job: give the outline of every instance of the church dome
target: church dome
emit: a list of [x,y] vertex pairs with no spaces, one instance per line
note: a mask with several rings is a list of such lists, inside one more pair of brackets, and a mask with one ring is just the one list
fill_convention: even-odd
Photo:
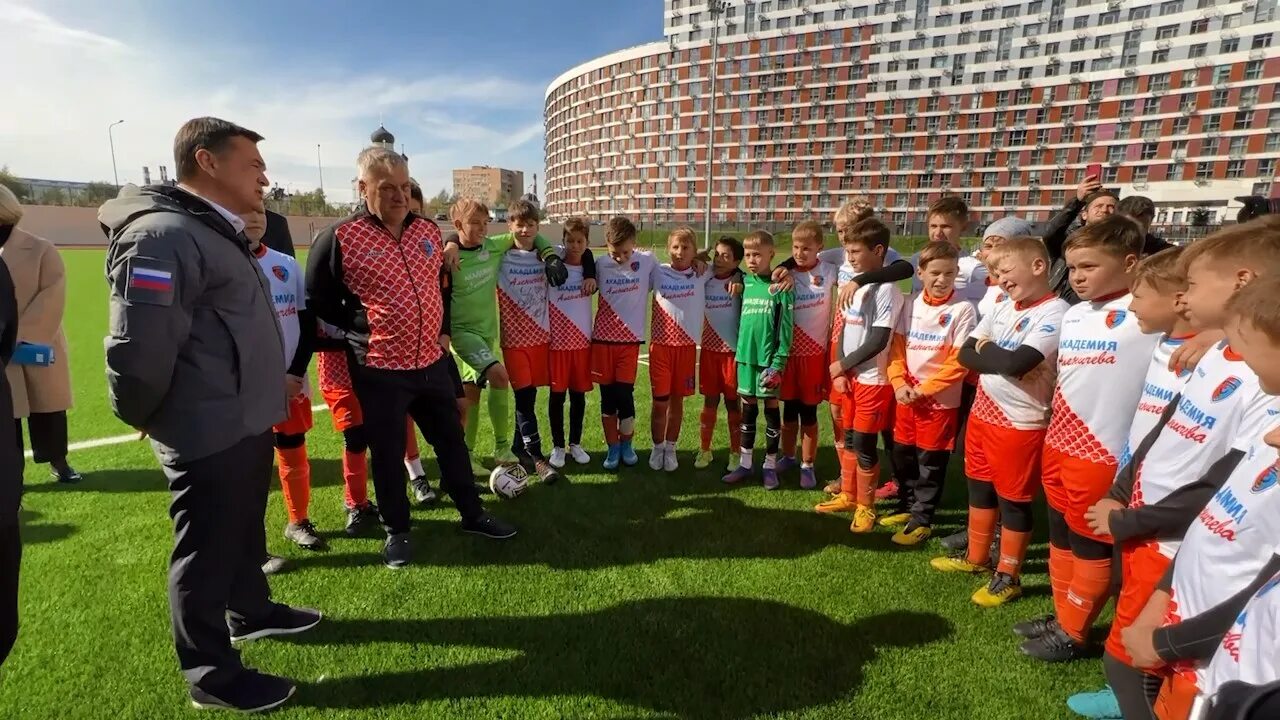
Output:
[[370,139],[371,143],[376,144],[394,145],[395,139],[393,135],[383,126],[380,126],[377,130],[372,133]]

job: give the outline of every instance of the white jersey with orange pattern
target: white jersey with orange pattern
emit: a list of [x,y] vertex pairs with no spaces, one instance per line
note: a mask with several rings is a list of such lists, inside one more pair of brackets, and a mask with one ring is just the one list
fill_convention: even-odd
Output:
[[[839,314],[837,327],[838,341],[836,351],[840,357],[848,356],[862,346],[873,328],[885,328],[891,333],[899,328],[906,301],[901,291],[893,283],[876,283],[859,287],[854,295],[852,303]],[[887,370],[891,342],[881,352],[851,370],[853,380],[862,385],[889,385]],[[853,268],[846,266],[840,270],[841,279]]]
[[992,312],[981,319],[971,337],[988,340],[1010,352],[1024,345],[1033,348],[1044,357],[1044,361],[1024,376],[1016,378],[990,373],[980,375],[979,388],[972,411],[972,416],[995,426],[1021,430],[1039,430],[1047,427],[1053,394],[1056,383],[1058,343],[1063,316],[1070,305],[1051,293],[1036,302],[1025,304],[1010,301],[999,304]]
[[976,304],[979,319],[991,313],[998,304],[1008,301],[1008,294],[998,285],[987,285],[983,297]]
[[[905,363],[911,385],[918,385],[936,375],[949,361],[955,362],[954,357],[977,324],[977,313],[974,304],[953,293],[948,300],[931,303],[922,292],[912,300],[907,311],[903,313],[903,326],[900,330],[905,340]],[[956,382],[930,397],[934,406],[948,409],[959,408],[963,383]]]
[[1128,440],[1128,434],[1141,395],[1151,356],[1159,337],[1141,332],[1136,315],[1128,310],[1133,296],[1126,293],[1097,301],[1084,301],[1070,307],[1063,316],[1057,356],[1057,386],[1053,397],[1052,412],[1045,439],[1046,445],[1070,457],[1101,465],[1117,466]]
[[548,305],[549,296],[543,261],[538,257],[537,251],[513,249],[505,252],[499,272],[497,293],[500,315],[500,345],[504,348],[535,347],[550,344],[550,329]]
[[732,285],[742,283],[741,273],[735,271],[724,277],[710,275],[706,278],[704,291],[705,295],[704,318],[701,343],[703,350],[722,353],[734,353],[736,348],[741,311],[741,294],[735,295],[729,291]]
[[[1278,451],[1265,443],[1264,436],[1274,427],[1280,416],[1272,416],[1272,425],[1234,443],[1243,455],[1231,474],[1188,528],[1173,564],[1170,588],[1170,603],[1162,624],[1168,626],[1199,615],[1218,606],[1251,584],[1280,550],[1280,472]],[[1207,678],[1207,665],[1193,669],[1197,686],[1203,688]],[[1191,679],[1193,670],[1184,664],[1174,668]]]
[[[1160,503],[1173,492],[1194,481],[1213,463],[1222,457],[1239,438],[1251,438],[1274,425],[1274,399],[1261,391],[1257,377],[1236,353],[1223,341],[1203,357],[1182,389],[1175,408],[1157,438],[1135,468],[1130,505],[1134,507]],[[1167,557],[1173,557],[1179,545],[1178,540],[1160,540],[1158,549]]]
[[595,260],[600,295],[593,328],[592,340],[606,343],[639,344],[644,342],[647,317],[648,296],[653,286],[658,266],[655,256],[648,252],[633,251],[627,263],[621,265],[607,254]]
[[795,301],[793,313],[794,329],[790,357],[827,355],[829,331],[832,321],[832,301],[834,290],[840,274],[840,265],[821,261],[807,269],[793,268],[790,275],[793,280]]
[[705,267],[701,273],[690,267],[680,271],[669,264],[658,265],[654,275],[651,330],[651,344],[669,347],[689,347],[698,345],[704,321],[706,278],[710,271]]
[[[592,297],[583,292],[584,272],[582,265],[566,264],[568,278],[562,286],[549,288],[550,350],[579,350],[589,348],[592,328]],[[562,257],[564,251],[558,250]]]
[[1125,448],[1118,463],[1122,467],[1128,464],[1134,451],[1155,427],[1170,401],[1183,389],[1191,373],[1188,369],[1177,373],[1168,367],[1173,354],[1188,338],[1178,338],[1162,335],[1152,352],[1136,413],[1131,423]]

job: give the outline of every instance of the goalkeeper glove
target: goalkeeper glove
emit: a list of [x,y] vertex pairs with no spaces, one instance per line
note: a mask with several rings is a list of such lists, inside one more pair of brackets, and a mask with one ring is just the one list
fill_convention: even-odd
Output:
[[760,375],[760,385],[765,388],[770,389],[776,388],[781,384],[782,378],[781,372],[771,367],[762,371]]
[[564,262],[558,255],[553,254],[548,256],[544,259],[545,273],[548,283],[553,287],[560,287],[568,280],[568,270]]

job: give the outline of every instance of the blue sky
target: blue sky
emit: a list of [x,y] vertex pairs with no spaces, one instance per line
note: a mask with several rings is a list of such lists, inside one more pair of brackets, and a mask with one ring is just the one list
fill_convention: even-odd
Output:
[[8,37],[0,45],[0,66],[22,68],[6,105],[20,111],[0,113],[0,163],[21,176],[74,180],[112,180],[107,125],[125,119],[113,132],[121,181],[141,182],[141,166],[170,166],[173,131],[187,118],[208,114],[243,123],[268,137],[262,146],[272,180],[292,190],[310,190],[318,185],[316,145],[320,145],[326,189],[332,199],[349,202],[353,159],[381,118],[410,156],[412,170],[431,194],[451,184],[450,169],[475,164],[499,165],[542,175],[542,103],[547,83],[570,67],[606,52],[662,38],[662,0],[471,0],[467,2],[387,0],[378,3],[239,0],[0,0],[0,23]]

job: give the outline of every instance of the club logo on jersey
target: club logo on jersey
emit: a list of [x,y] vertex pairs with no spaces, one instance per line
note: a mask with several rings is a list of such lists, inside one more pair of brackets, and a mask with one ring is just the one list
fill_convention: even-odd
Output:
[[695,277],[695,271],[691,270],[684,274],[685,279],[691,279]]
[[1015,327],[1015,331],[1022,332],[1026,330],[1030,323],[1030,318],[1024,317],[1017,323]]
[[995,301],[997,304],[1007,301],[1009,296],[1001,291],[996,297]]
[[1113,310],[1108,312],[1105,318],[1105,323],[1108,329],[1114,329],[1123,323],[1127,316],[1127,312],[1124,310]]
[[1280,478],[1280,471],[1274,463],[1267,468],[1255,478],[1251,489],[1253,493],[1260,493],[1275,486]]
[[630,264],[630,269],[633,271],[638,271],[641,264],[637,261],[632,261]]
[[821,288],[824,283],[823,275],[815,274],[811,275],[810,282],[811,286],[817,288]]
[[433,242],[429,239],[424,239],[422,243],[425,255],[429,258],[433,256],[435,250]]
[[1213,392],[1211,399],[1212,402],[1219,402],[1230,397],[1241,387],[1243,383],[1241,379],[1235,376],[1231,376],[1221,382]]
[[271,269],[274,276],[281,282],[287,282],[289,278],[289,274],[286,267],[279,265],[273,265]]
[[948,327],[951,322],[952,318],[951,314],[947,313],[940,316],[938,320],[940,327],[944,328]]

